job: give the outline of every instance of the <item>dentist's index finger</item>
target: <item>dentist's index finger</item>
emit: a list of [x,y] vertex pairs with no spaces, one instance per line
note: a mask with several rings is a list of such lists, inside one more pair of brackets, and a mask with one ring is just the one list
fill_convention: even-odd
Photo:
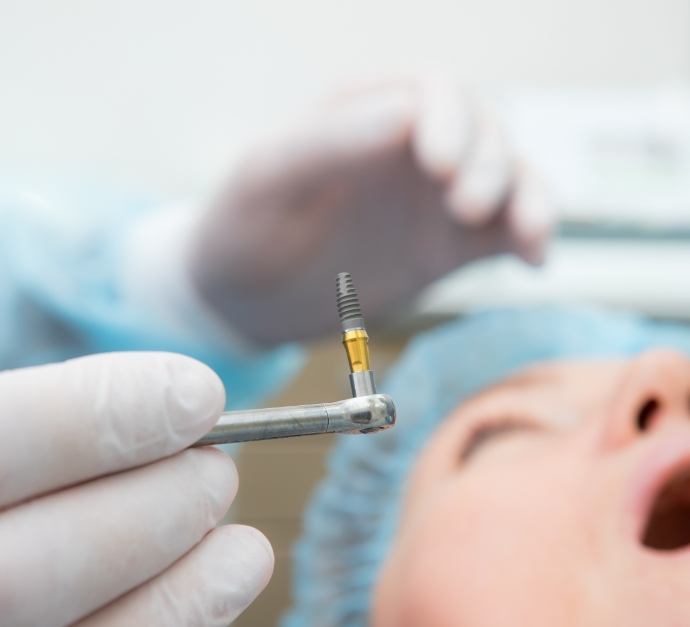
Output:
[[458,169],[448,191],[448,202],[451,213],[462,223],[479,227],[484,226],[503,208],[508,197],[514,173],[513,157],[510,152],[506,139],[497,121],[489,115],[483,115],[476,123],[476,139],[467,157]]
[[80,358],[61,363],[0,373],[0,507],[34,496],[98,476],[138,466],[172,454],[191,444],[212,427],[224,407],[225,395],[222,383],[214,372],[196,360],[172,353],[113,353]]
[[537,264],[543,261],[545,249],[556,224],[556,216],[551,194],[546,184],[526,164],[520,164],[514,184],[514,189],[508,205],[507,219],[515,244],[516,252],[527,261],[533,264]]
[[475,116],[467,96],[456,81],[444,76],[433,76],[420,81],[417,116],[412,141],[415,156],[421,168],[433,177],[443,181],[450,181],[469,153],[475,140]]

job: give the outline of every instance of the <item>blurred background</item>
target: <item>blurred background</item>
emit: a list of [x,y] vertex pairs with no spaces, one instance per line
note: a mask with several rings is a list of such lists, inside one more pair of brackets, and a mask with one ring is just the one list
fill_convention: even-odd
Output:
[[[110,0],[0,0],[0,173],[105,183],[164,204],[183,198],[206,198],[253,142],[290,122],[334,89],[362,78],[444,68],[493,103],[521,152],[547,178],[564,221],[547,265],[536,272],[504,259],[480,264],[439,282],[372,343],[374,365],[380,373],[391,363],[413,330],[481,303],[587,300],[617,306],[634,306],[656,315],[681,318],[690,315],[690,292],[676,286],[690,268],[690,4],[687,0],[412,0],[405,2],[389,0],[251,0]],[[276,576],[258,603],[237,624],[272,625],[289,601],[289,550],[299,530],[301,510],[322,469],[328,438],[247,445],[238,455],[243,485],[232,517],[261,527],[273,541],[278,558]],[[345,362],[335,335],[313,348],[311,361],[296,383],[273,403],[334,400],[346,393]]]

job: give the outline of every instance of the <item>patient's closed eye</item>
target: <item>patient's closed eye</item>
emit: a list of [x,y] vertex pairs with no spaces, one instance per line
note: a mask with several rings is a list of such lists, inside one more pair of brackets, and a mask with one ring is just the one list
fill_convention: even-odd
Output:
[[460,456],[460,461],[464,463],[477,454],[480,449],[488,444],[506,436],[516,434],[520,434],[531,431],[538,431],[543,430],[541,426],[533,422],[526,419],[519,419],[503,418],[503,419],[491,421],[485,421],[474,427],[474,428],[465,439],[462,446]]

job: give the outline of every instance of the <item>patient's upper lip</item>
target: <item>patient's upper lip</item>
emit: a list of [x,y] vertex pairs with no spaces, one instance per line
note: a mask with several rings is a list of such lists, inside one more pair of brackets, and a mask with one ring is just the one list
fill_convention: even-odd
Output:
[[668,482],[682,470],[690,470],[690,425],[681,427],[664,428],[664,433],[658,433],[650,444],[641,460],[634,469],[632,485],[632,489],[629,495],[628,506],[632,514],[631,521],[632,526],[630,530],[636,539],[640,539],[644,533],[657,497]]

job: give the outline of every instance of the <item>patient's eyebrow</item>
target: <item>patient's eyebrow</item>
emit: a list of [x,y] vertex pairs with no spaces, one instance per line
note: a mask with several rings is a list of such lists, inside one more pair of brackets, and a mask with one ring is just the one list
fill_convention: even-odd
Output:
[[[486,420],[473,428],[463,443],[459,458],[461,463],[466,462],[486,444],[506,435],[519,434],[528,431],[541,431],[544,427],[537,422],[525,417],[517,418],[508,415],[499,419]],[[481,401],[484,397],[505,392],[512,392],[550,385],[559,378],[559,374],[549,369],[531,369],[518,372],[482,391],[473,398],[471,402]]]
[[483,447],[490,442],[501,437],[512,434],[517,434],[532,431],[540,431],[541,427],[537,424],[524,420],[505,419],[501,421],[488,422],[475,427],[470,434],[464,441],[459,458],[461,463],[465,463]]

